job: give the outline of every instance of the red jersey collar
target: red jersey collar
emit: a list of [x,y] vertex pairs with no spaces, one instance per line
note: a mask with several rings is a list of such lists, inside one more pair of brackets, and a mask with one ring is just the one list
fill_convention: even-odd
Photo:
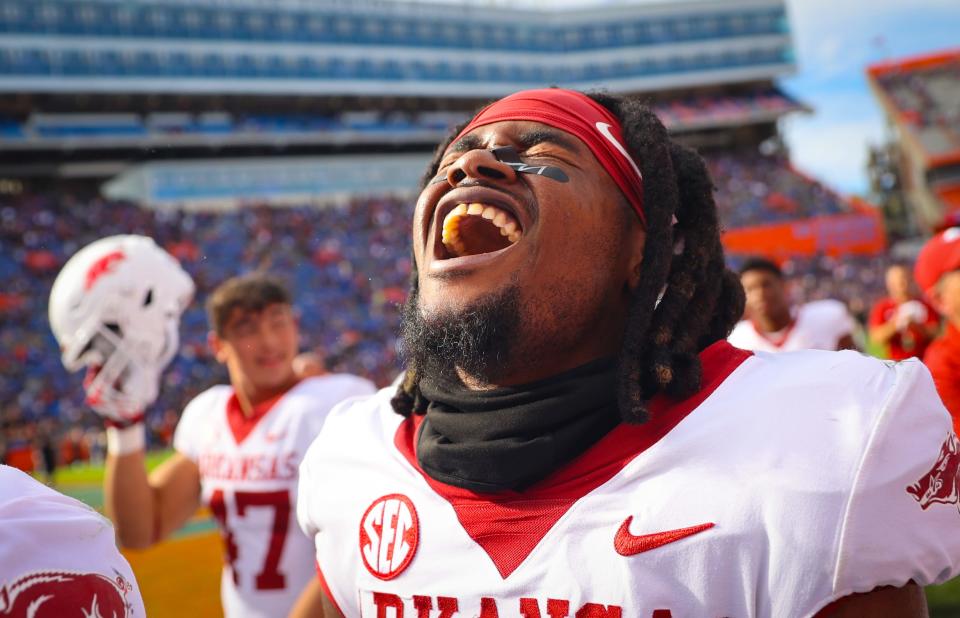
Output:
[[240,445],[253,430],[262,418],[268,414],[275,404],[299,384],[299,380],[289,388],[266,400],[259,402],[253,406],[253,414],[247,416],[243,411],[235,390],[231,394],[226,403],[226,413],[228,423],[237,445]]

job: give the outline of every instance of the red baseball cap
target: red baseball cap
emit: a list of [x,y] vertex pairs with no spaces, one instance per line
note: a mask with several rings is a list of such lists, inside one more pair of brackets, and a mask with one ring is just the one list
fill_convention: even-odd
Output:
[[949,272],[960,269],[960,227],[951,227],[935,235],[923,246],[918,255],[914,269],[914,276],[921,289],[926,292],[933,288],[943,275]]

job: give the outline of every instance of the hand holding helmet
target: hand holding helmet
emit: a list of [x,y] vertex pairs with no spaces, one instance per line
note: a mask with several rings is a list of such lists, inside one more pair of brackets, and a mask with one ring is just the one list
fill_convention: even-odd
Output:
[[129,424],[136,421],[159,394],[159,382],[162,371],[175,355],[179,343],[178,334],[180,316],[193,297],[194,283],[176,260],[146,236],[122,235],[101,239],[81,249],[66,263],[54,283],[50,298],[49,315],[52,330],[61,347],[63,364],[70,372],[87,369],[84,385],[88,404],[103,417],[118,424]]

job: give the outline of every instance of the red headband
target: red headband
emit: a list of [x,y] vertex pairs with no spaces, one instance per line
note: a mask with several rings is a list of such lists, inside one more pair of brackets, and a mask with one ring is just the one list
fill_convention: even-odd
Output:
[[551,88],[522,91],[508,96],[487,106],[477,114],[456,138],[460,138],[473,129],[496,122],[510,120],[534,121],[560,129],[577,137],[588,147],[601,165],[618,186],[645,226],[646,220],[643,209],[643,188],[641,171],[625,149],[620,121],[605,108],[582,93],[569,90]]

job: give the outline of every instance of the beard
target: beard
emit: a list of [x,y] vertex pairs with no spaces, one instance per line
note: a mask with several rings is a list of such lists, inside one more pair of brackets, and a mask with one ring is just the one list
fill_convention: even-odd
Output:
[[520,292],[518,284],[514,283],[494,294],[469,306],[455,309],[440,309],[425,315],[420,307],[417,289],[413,290],[403,308],[401,317],[400,354],[422,375],[459,379],[458,370],[481,383],[492,384],[508,373],[516,351],[515,347],[520,329]]

